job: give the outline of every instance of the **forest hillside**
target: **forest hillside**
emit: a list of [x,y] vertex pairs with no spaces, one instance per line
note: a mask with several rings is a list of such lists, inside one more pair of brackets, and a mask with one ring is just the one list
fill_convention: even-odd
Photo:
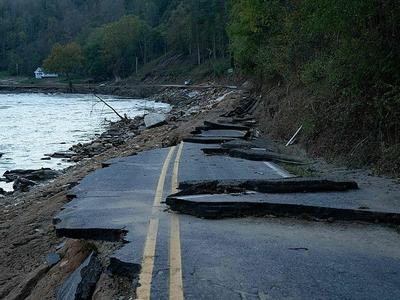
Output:
[[11,74],[31,74],[38,65],[61,67],[63,59],[69,62],[64,68],[83,77],[99,80],[117,80],[130,76],[153,61],[166,56],[177,55],[184,57],[193,66],[212,63],[215,76],[223,76],[230,68],[235,67],[235,73],[255,81],[264,101],[264,109],[258,113],[266,121],[265,129],[285,138],[302,124],[304,129],[304,144],[314,151],[328,156],[343,157],[353,165],[369,165],[384,173],[396,174],[400,173],[400,7],[395,0],[348,1],[312,0],[74,0],[1,0],[0,5],[0,70],[7,70]]

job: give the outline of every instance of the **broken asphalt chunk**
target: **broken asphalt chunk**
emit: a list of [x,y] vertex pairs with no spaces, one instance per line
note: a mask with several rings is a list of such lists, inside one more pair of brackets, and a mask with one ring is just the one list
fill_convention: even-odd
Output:
[[[58,237],[64,237],[76,239],[88,239],[114,242],[123,240],[123,237],[126,235],[127,231],[122,229],[108,228],[71,228],[61,226],[56,226],[56,233]],[[53,220],[53,223],[57,223],[57,220]]]
[[249,132],[248,131],[236,130],[230,130],[214,129],[210,129],[212,130],[207,130],[203,131],[199,134],[196,135],[196,137],[226,137],[233,138],[244,139],[249,136]]
[[289,163],[298,164],[303,164],[305,163],[296,157],[291,156],[263,150],[249,149],[231,149],[228,154],[232,157],[241,158],[249,160],[260,161],[273,161]]
[[110,263],[108,267],[108,272],[109,270],[112,274],[127,277],[131,279],[137,278],[140,274],[141,266],[140,264],[134,263],[129,259],[123,259],[124,258],[117,254],[110,257]]
[[209,128],[212,129],[216,129],[235,130],[239,130],[248,131],[250,128],[246,126],[234,124],[223,123],[219,123],[208,121],[204,121],[204,125]]
[[57,264],[61,259],[60,255],[57,253],[49,253],[46,257],[46,263],[51,267]]
[[242,192],[249,191],[254,191],[262,193],[289,193],[318,192],[341,191],[345,191],[353,189],[358,189],[357,183],[353,181],[336,181],[327,179],[315,178],[283,178],[285,179],[265,180],[233,180],[189,181],[180,183],[179,188],[181,191],[177,195],[217,194]]
[[273,151],[276,147],[271,140],[263,139],[243,140],[237,139],[235,140],[229,141],[222,144],[221,147],[227,149],[251,149],[253,148],[264,149],[264,151]]
[[102,267],[96,253],[92,252],[80,266],[67,278],[57,292],[56,296],[57,300],[90,299],[95,289],[96,284],[100,276],[102,271]]
[[194,137],[189,137],[183,138],[183,141],[186,142],[194,143],[207,144],[219,144],[230,141],[234,140],[236,138],[230,137],[208,137],[192,136]]
[[251,216],[262,217],[268,215],[301,217],[331,220],[362,221],[374,223],[378,221],[383,223],[400,224],[400,211],[396,208],[383,210],[378,206],[370,210],[364,210],[358,209],[361,200],[357,197],[350,197],[346,198],[342,193],[320,193],[306,194],[302,193],[282,194],[272,194],[250,193],[216,194],[190,195],[185,196],[173,195],[167,198],[167,203],[172,210],[204,218],[216,219],[221,218],[242,217]]

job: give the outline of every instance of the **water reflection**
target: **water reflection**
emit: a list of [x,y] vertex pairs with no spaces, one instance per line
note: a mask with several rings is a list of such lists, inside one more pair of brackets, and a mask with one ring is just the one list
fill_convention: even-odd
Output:
[[[0,94],[0,153],[4,153],[0,159],[0,177],[6,170],[15,169],[34,169],[45,167],[60,169],[67,167],[70,163],[56,159],[48,160],[41,160],[44,154],[68,149],[72,144],[87,142],[103,131],[108,121],[115,121],[119,118],[103,104],[91,95],[65,94]],[[130,117],[142,115],[149,110],[156,110],[165,111],[169,110],[169,105],[140,99],[126,99],[109,96],[101,96],[108,102],[121,114],[126,114]],[[9,186],[0,181],[0,187],[9,189]]]

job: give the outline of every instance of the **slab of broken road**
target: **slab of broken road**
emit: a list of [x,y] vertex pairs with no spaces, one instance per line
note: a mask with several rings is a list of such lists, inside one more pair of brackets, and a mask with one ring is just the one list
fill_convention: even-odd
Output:
[[60,299],[79,299],[91,297],[101,272],[128,277],[136,289],[132,299],[374,299],[400,299],[400,258],[399,235],[392,227],[400,225],[400,202],[390,197],[380,197],[367,186],[337,175],[307,178],[299,177],[289,173],[279,164],[303,165],[313,163],[291,155],[279,153],[271,140],[255,137],[253,128],[255,121],[249,115],[251,108],[243,107],[221,117],[218,121],[207,121],[175,146],[147,151],[135,155],[103,162],[104,167],[90,174],[69,192],[70,200],[53,220],[58,235],[72,239],[78,239],[123,242],[108,257],[107,263],[97,263],[95,248],[84,262],[61,286],[57,294]]

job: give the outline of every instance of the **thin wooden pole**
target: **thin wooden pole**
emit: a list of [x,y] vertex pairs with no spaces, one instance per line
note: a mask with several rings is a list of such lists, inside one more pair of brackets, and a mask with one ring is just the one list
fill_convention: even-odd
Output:
[[97,98],[108,107],[122,120],[123,120],[127,119],[125,118],[119,114],[116,110],[105,101],[101,98],[95,94],[93,95]]

